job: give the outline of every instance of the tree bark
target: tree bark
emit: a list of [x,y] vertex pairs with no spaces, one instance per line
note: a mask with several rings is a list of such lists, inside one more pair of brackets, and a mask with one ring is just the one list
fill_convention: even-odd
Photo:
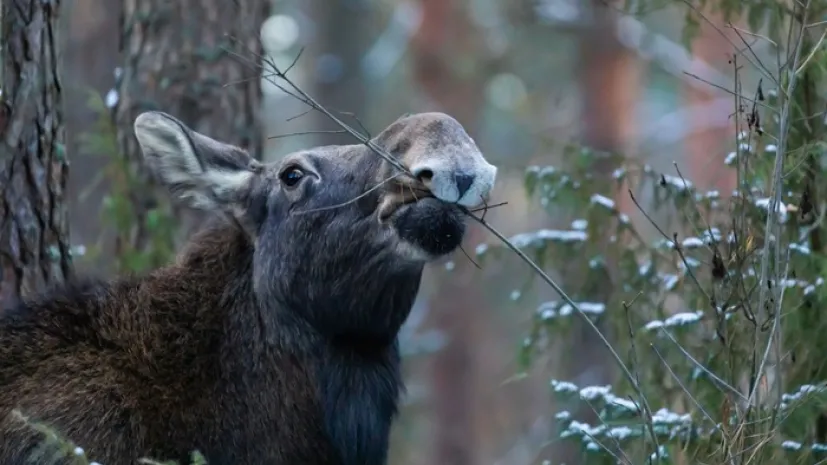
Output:
[[[259,116],[261,97],[261,57],[263,53],[260,37],[261,25],[269,14],[269,2],[264,0],[237,1],[223,0],[123,0],[121,53],[123,58],[122,72],[116,87],[119,98],[113,110],[119,148],[143,186],[140,191],[130,193],[136,229],[126,237],[118,237],[117,244],[139,250],[150,247],[150,239],[145,228],[147,212],[159,204],[154,185],[142,165],[140,150],[133,133],[133,122],[139,113],[150,110],[160,110],[172,114],[194,129],[219,140],[245,148],[256,157],[260,157],[262,148],[262,127]],[[188,211],[183,217],[183,233],[198,222],[199,215]]]
[[30,293],[41,291],[68,278],[72,269],[68,232],[67,211],[64,200],[69,165],[65,154],[61,84],[59,78],[57,58],[57,21],[60,1],[4,0],[2,4],[2,93],[0,97],[0,242],[0,308],[8,307]]
[[[481,290],[475,282],[476,270],[471,262],[461,255],[456,258],[456,266],[450,278],[443,281],[428,301],[434,324],[447,337],[447,345],[432,357],[432,382],[434,421],[433,438],[435,442],[430,462],[449,465],[471,465],[479,463],[479,430],[475,411],[478,405],[479,393],[474,382],[479,376],[480,368],[473,350],[478,344],[486,306],[481,296]],[[413,76],[428,103],[424,105],[428,111],[444,111],[451,114],[472,134],[478,120],[483,84],[482,73],[474,73],[474,67],[482,63],[479,37],[463,8],[463,2],[455,0],[419,0],[423,16],[421,24],[412,41]],[[477,224],[469,224],[464,245],[477,244],[482,241],[483,231]],[[445,273],[435,268],[432,272]]]

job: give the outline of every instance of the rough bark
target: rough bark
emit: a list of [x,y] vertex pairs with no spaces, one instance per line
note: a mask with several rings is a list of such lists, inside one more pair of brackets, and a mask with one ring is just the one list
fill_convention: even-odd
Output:
[[[261,125],[259,115],[261,96],[260,77],[262,48],[260,38],[261,25],[269,13],[269,2],[262,0],[240,1],[218,0],[123,0],[121,53],[123,58],[122,74],[117,84],[118,102],[113,111],[120,153],[132,164],[132,169],[147,187],[131,194],[137,230],[119,239],[137,250],[147,247],[149,239],[144,228],[146,212],[157,203],[156,193],[150,178],[141,165],[141,155],[132,128],[135,117],[143,111],[161,110],[172,114],[194,129],[219,140],[241,146],[259,158],[262,148]],[[187,212],[183,220],[185,233],[197,220],[193,212]]]
[[4,0],[2,4],[2,91],[0,105],[0,230],[0,309],[12,304],[19,298],[65,280],[72,270],[64,193],[68,175],[68,164],[65,153],[61,85],[58,74],[57,51],[57,21],[60,1]]

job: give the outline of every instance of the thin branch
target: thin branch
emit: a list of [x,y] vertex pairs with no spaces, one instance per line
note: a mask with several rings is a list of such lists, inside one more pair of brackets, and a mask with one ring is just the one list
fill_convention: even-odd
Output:
[[[694,11],[708,24],[723,37],[726,41],[730,43],[734,50],[740,51],[736,45],[721,29],[721,28],[704,15],[701,11],[688,0],[681,0],[685,5]],[[751,62],[755,68],[763,72],[765,71],[763,67]],[[767,71],[767,79],[775,80],[773,76]],[[744,55],[748,62],[750,58]]]
[[[768,209],[759,283],[766,283],[768,279],[771,238],[775,235],[776,241],[780,241],[780,235],[776,232],[780,224],[777,217],[777,206],[781,203],[783,164],[788,138],[790,112],[793,96],[798,80],[798,75],[795,71],[799,66],[799,62],[802,52],[803,39],[806,32],[806,20],[811,0],[807,0],[803,11],[797,44],[795,48],[793,62],[786,91],[782,95],[779,91],[779,97],[783,103],[778,128],[778,145],[775,158],[773,179],[771,189],[773,193]],[[747,408],[751,408],[759,383],[757,382],[761,377],[770,352],[770,348],[778,330],[780,317],[781,300],[775,302],[775,321],[756,375],[752,378],[756,380],[753,385],[748,398]],[[759,293],[758,310],[762,311],[767,302],[766,286],[762,284]],[[757,349],[760,331],[755,331],[755,348]],[[774,282],[779,283],[777,274]],[[778,243],[774,246],[778,249]],[[775,266],[781,266],[777,262]]]
[[[297,85],[287,76],[286,72],[282,72],[273,60],[263,56],[255,54],[257,58],[261,60],[275,71],[269,75],[264,75],[264,78],[276,86],[280,89],[324,115],[339,126],[345,131],[365,145],[395,168],[407,174],[411,174],[409,170],[401,163],[372,141],[361,134],[345,123],[328,109],[321,105],[305,91]],[[293,92],[288,91],[273,78],[283,80],[290,88]],[[238,54],[229,49],[226,49],[228,53],[234,54],[249,63],[252,61]],[[242,42],[233,36],[227,36],[231,39],[240,42]],[[253,65],[256,70],[262,68],[254,63]]]
[[378,189],[388,182],[398,177],[401,173],[396,173],[387,178],[359,195],[345,202],[339,204],[311,209],[293,212],[293,214],[304,214],[340,208],[356,202]]
[[661,327],[660,331],[667,336],[690,361],[697,367],[703,371],[721,386],[746,401],[748,399],[739,390],[727,383],[713,372],[702,364],[696,359],[685,349],[681,345],[669,331],[667,331],[665,327]]
[[682,390],[688,397],[710,422],[713,426],[717,423],[696,399],[681,381],[679,376],[674,372],[660,352],[654,344],[650,344],[651,348],[663,364],[673,378],[678,384]]
[[[622,359],[592,320],[565,292],[556,282],[552,279],[533,261],[522,251],[485,220],[469,213],[467,214],[499,239],[505,246],[511,250],[523,261],[569,305],[578,313],[599,338],[601,342],[608,350],[628,381],[640,398],[643,409],[648,418],[652,418],[651,408],[639,384]],[[657,436],[654,431],[653,422],[648,420],[647,427],[653,440],[657,443]]]
[[774,108],[758,100],[747,97],[740,95],[735,91],[728,89],[725,87],[711,82],[694,74],[687,72],[683,73],[687,75],[702,82],[725,92],[728,94],[739,97],[739,99],[744,100],[756,105],[760,106],[765,109],[771,112],[775,113],[776,111]]
[[796,75],[800,74],[802,70],[803,70],[819,49],[821,45],[827,36],[827,28],[822,33],[816,44],[811,48],[810,52],[804,61],[800,66],[795,69],[795,73]]
[[311,130],[307,131],[303,131],[283,134],[272,136],[267,137],[268,140],[274,139],[278,139],[297,136],[305,135],[322,134],[346,134],[347,132],[343,130]]

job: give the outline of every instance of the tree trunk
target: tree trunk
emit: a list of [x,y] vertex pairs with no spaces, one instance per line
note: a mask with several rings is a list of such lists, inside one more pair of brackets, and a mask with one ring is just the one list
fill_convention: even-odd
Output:
[[[603,0],[591,0],[587,3],[588,21],[580,32],[580,78],[583,103],[583,144],[596,150],[622,153],[630,148],[629,143],[637,122],[633,116],[638,98],[640,69],[633,55],[617,39],[617,15],[614,9]],[[572,320],[573,327],[569,333],[571,349],[578,356],[563,358],[568,378],[580,387],[609,384],[613,378],[614,366],[593,329],[587,326],[579,316]],[[563,286],[566,290],[581,288],[581,293],[593,301],[609,304],[615,291],[616,247],[610,241],[611,231],[607,231],[601,239],[601,248],[606,261],[607,276],[597,288],[584,288],[578,284],[583,280],[576,275],[584,270],[566,270]],[[628,214],[631,208],[629,196],[619,189],[615,190],[611,175],[615,167],[607,158],[596,163],[593,174],[607,189],[597,193],[615,199],[617,208]],[[582,448],[578,445],[565,445],[554,459],[562,463],[579,463],[582,458]],[[595,424],[596,418],[593,409],[581,404],[573,413],[578,420]],[[614,339],[601,319],[595,323],[609,340]]]
[[[132,250],[137,252],[160,246],[147,228],[150,213],[159,203],[159,198],[141,162],[140,150],[133,133],[133,122],[139,113],[150,110],[160,110],[170,113],[194,129],[217,139],[249,150],[255,157],[260,157],[262,146],[261,124],[259,116],[261,97],[260,81],[262,48],[260,38],[261,25],[269,14],[269,1],[189,0],[123,0],[121,49],[123,61],[122,73],[116,86],[118,99],[113,111],[119,150],[131,166],[136,188],[128,193],[135,222],[128,234],[122,231],[116,242],[116,251]],[[187,212],[183,221],[182,235],[199,220],[193,212]],[[158,257],[142,264],[148,267],[158,266],[166,257]],[[179,211],[173,217],[181,218]]]
[[65,153],[61,86],[58,74],[57,52],[57,21],[60,1],[4,0],[2,4],[2,91],[0,105],[0,151],[0,253],[0,308],[12,305],[20,298],[61,282],[69,277],[72,269],[64,193],[68,175],[68,164]]
[[[121,6],[119,2],[111,0],[61,0],[62,37],[61,52],[62,61],[61,76],[67,152],[72,154],[72,173],[68,180],[66,197],[72,241],[75,247],[87,247],[98,242],[101,232],[100,210],[96,203],[111,190],[111,180],[103,175],[106,163],[114,150],[97,148],[85,143],[88,138],[96,135],[95,123],[108,115],[107,109],[94,106],[90,101],[91,95],[103,97],[114,85],[113,72],[119,64],[118,40],[121,34],[119,21]],[[78,255],[73,262],[75,273],[81,274],[88,270],[93,271],[104,269],[112,263],[111,256]]]
[[[737,187],[737,170],[719,170],[720,154],[726,151],[736,125],[732,124],[725,127],[715,127],[692,133],[685,141],[688,159],[683,163],[687,168],[693,182],[699,189],[717,190],[725,197]],[[697,38],[691,43],[691,53],[695,57],[718,69],[723,69],[728,65],[724,60],[733,53],[729,41],[715,28],[705,21],[701,21]],[[692,85],[685,79],[682,92],[687,108],[700,108],[720,97],[722,92],[711,86],[704,90]],[[723,15],[708,7],[703,14],[713,24],[720,24],[724,22]],[[734,26],[748,28],[743,20],[733,19]],[[693,117],[698,119],[707,118],[702,112],[692,112]],[[734,42],[738,39],[737,34],[728,34]],[[701,121],[691,127],[702,127]],[[731,123],[735,119],[730,117]]]
[[[313,3],[314,18],[318,21],[316,41],[316,62],[317,70],[314,74],[316,98],[323,105],[335,113],[340,111],[339,117],[359,132],[366,132],[360,124],[368,124],[362,119],[366,114],[367,100],[365,81],[361,66],[361,60],[371,44],[372,22],[376,20],[368,1],[362,0],[339,1],[317,0]],[[316,137],[313,143],[321,145],[336,144],[353,144],[355,139],[348,134],[323,134]],[[340,129],[325,118],[319,118],[319,129]]]
[[[451,276],[440,284],[428,302],[435,326],[446,335],[447,345],[432,357],[432,404],[435,417],[433,433],[434,445],[430,463],[450,465],[471,465],[479,463],[479,430],[476,416],[479,394],[474,382],[480,371],[473,349],[478,345],[480,329],[486,306],[481,296],[481,290],[475,282],[476,270],[470,260],[459,254],[455,259],[457,265]],[[429,111],[444,111],[452,115],[472,134],[478,119],[482,92],[482,73],[473,73],[473,66],[479,65],[480,41],[463,7],[465,2],[457,0],[420,0],[423,16],[421,24],[412,41],[413,76],[426,100],[425,109]],[[469,224],[464,245],[482,243],[483,232],[477,224]],[[444,269],[435,268],[431,272],[444,273]]]

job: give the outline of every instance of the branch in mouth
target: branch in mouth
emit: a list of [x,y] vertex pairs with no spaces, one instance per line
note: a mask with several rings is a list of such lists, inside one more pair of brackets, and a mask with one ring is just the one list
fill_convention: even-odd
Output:
[[400,208],[405,205],[415,203],[423,198],[434,197],[429,191],[409,186],[400,186],[399,192],[386,194],[383,198],[378,209],[378,217],[380,222],[384,222]]

